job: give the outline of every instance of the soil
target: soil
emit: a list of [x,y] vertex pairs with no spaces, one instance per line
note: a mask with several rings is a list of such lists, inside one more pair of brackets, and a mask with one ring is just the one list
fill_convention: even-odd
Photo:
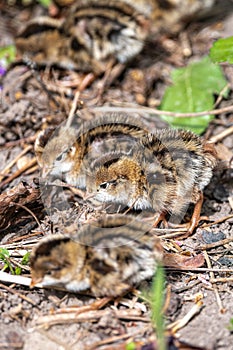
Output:
[[[11,254],[10,261],[14,268],[40,239],[73,220],[80,222],[98,214],[94,209],[86,204],[78,194],[71,193],[67,188],[64,192],[69,203],[76,203],[75,208],[61,210],[58,201],[56,210],[49,214],[44,208],[38,183],[39,170],[34,157],[33,146],[36,134],[45,127],[58,125],[68,117],[75,91],[86,74],[62,70],[56,68],[33,70],[22,64],[13,64],[2,78],[0,113],[0,167],[0,232],[1,248],[7,248]],[[191,237],[184,239],[163,238],[165,246],[177,252],[182,251],[192,257],[204,253],[204,264],[194,270],[173,268],[166,268],[167,305],[165,315],[167,325],[186,316],[194,306],[201,304],[199,311],[182,327],[169,335],[170,349],[208,349],[233,350],[233,333],[228,328],[233,317],[232,259],[233,205],[232,178],[233,138],[230,134],[216,143],[220,160],[211,182],[205,190],[202,215],[210,218],[200,222],[199,226]],[[101,308],[88,310],[84,307],[96,302],[96,298],[87,294],[77,295],[62,291],[38,289],[2,281],[0,285],[0,349],[51,350],[125,349],[127,343],[135,342],[135,349],[157,349],[155,332],[150,319],[150,306],[139,293],[129,293],[123,297],[108,302]],[[94,106],[137,107],[139,118],[143,118],[153,130],[167,125],[157,117],[152,117],[142,110],[143,106],[154,108],[158,106],[169,82],[172,69],[183,66],[208,54],[211,45],[218,38],[233,35],[233,15],[229,14],[220,19],[215,18],[210,21],[192,23],[177,35],[158,35],[154,40],[154,45],[148,44],[142,52],[103,92],[97,99],[100,84],[104,82],[103,77],[96,77],[80,95],[80,99],[88,111]],[[31,17],[47,12],[39,5],[24,6],[20,5],[11,6],[5,3],[0,5],[0,28],[1,32],[0,47],[12,43],[20,23]],[[232,112],[218,114],[202,137],[210,138],[233,126]],[[225,63],[222,67],[232,90],[233,86],[233,67]],[[233,95],[232,91],[227,100],[222,99],[217,109],[232,105]],[[21,277],[30,277],[29,265],[22,265]],[[143,284],[138,290],[150,290],[151,280]],[[16,157],[27,148],[24,154],[15,162]],[[0,268],[4,268],[4,262],[0,259]],[[191,52],[186,56],[187,44]],[[6,166],[15,160],[11,168]],[[210,273],[208,263],[214,271]]]

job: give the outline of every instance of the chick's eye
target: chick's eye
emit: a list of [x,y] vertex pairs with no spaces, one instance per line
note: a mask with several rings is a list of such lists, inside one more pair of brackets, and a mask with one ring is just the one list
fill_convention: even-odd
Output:
[[49,267],[51,268],[47,270],[46,274],[52,276],[54,273],[59,272],[61,271],[62,267],[60,266],[51,266],[53,267]]
[[102,183],[98,186],[102,189],[108,189],[106,188],[110,185],[109,184],[108,182],[104,182]]
[[60,155],[56,157],[56,161],[61,161],[62,159],[63,154],[60,154]]

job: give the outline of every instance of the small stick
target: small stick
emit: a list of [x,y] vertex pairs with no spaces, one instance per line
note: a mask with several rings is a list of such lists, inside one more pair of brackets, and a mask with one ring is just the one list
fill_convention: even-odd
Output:
[[[146,112],[149,114],[161,115],[177,117],[182,118],[188,118],[186,117],[194,118],[198,116],[205,116],[206,114],[217,115],[224,113],[232,112],[233,110],[233,105],[229,106],[223,108],[200,112],[186,113],[179,113],[166,111],[155,109],[149,107],[145,107],[138,105],[139,106],[131,107],[116,107],[112,106],[112,107],[107,106],[97,107],[90,107],[90,109],[92,109],[98,112],[124,112],[128,113],[132,112],[133,113]],[[153,119],[154,118],[150,118],[150,120]]]
[[223,98],[224,97],[224,93],[229,89],[230,89],[230,85],[231,84],[227,83],[220,92],[216,101],[214,105],[214,109],[215,108],[219,105]]
[[76,91],[74,99],[72,103],[71,109],[68,116],[66,123],[66,127],[69,128],[71,125],[73,120],[74,114],[77,108],[78,101],[80,96],[80,94],[87,86],[88,85],[92,82],[95,76],[94,77],[93,73],[88,73],[82,81],[77,91]]
[[98,300],[88,305],[81,306],[75,307],[71,307],[60,309],[55,313],[58,314],[72,313],[75,312],[76,314],[76,315],[92,310],[96,310],[100,309],[114,299],[112,298],[114,297],[105,297]]
[[188,290],[193,288],[195,286],[201,283],[201,281],[199,280],[197,280],[194,282],[179,288],[172,288],[172,291],[176,293],[180,293]]
[[4,285],[5,284],[0,283],[0,288],[2,288],[13,294],[17,295],[22,299],[26,301],[34,306],[35,306],[38,304],[36,303],[31,299],[18,292],[11,288]]
[[41,229],[42,231],[41,225],[39,221],[35,215],[30,209],[25,206],[18,203],[13,202],[10,204],[15,205],[23,209],[28,212],[28,213],[32,215],[32,216],[35,220],[38,225]]
[[185,316],[181,319],[174,322],[166,327],[167,330],[171,330],[172,334],[174,334],[180,329],[187,325],[190,320],[196,315],[199,314],[199,313],[203,307],[203,303],[202,301],[198,301]]
[[181,267],[178,269],[179,268],[167,267],[167,269],[165,265],[166,270],[172,271],[176,271],[180,272],[180,271],[197,272],[208,272],[229,273],[233,273],[233,269],[225,269],[209,268],[190,268]]
[[124,340],[129,338],[133,338],[137,336],[138,336],[138,332],[133,332],[135,333],[128,333],[117,336],[113,336],[103,340],[95,342],[95,343],[85,348],[85,350],[94,350],[101,346],[117,342],[121,340]]
[[0,146],[0,149],[5,148],[12,147],[23,144],[33,142],[36,140],[37,135],[35,133],[35,135],[23,138],[13,141],[6,142],[6,143]]
[[232,126],[230,127],[229,127],[218,134],[212,137],[211,137],[209,141],[213,143],[216,143],[220,141],[226,137],[232,134],[233,132],[233,126]]
[[[8,248],[6,247],[11,247],[12,246],[14,248],[19,246],[19,244],[15,242],[21,241],[20,242],[25,239],[26,239],[43,234],[45,232],[40,231],[36,231],[26,235],[21,235],[23,236],[13,238],[6,242],[8,243],[1,245],[0,246],[1,247],[5,247],[7,250]],[[23,247],[24,246],[28,244],[38,243],[36,242],[38,242],[37,238],[36,240],[28,242],[21,243]]]
[[25,166],[18,170],[13,174],[10,176],[4,181],[0,183],[0,188],[4,187],[6,185],[19,176],[25,171],[30,168],[36,164],[36,159],[35,157],[29,161]]
[[32,147],[31,145],[27,147],[24,150],[18,154],[14,160],[13,160],[1,171],[0,176],[0,181],[6,176],[9,171],[16,163],[19,159],[29,151],[33,148]]
[[[57,180],[56,178],[55,182],[43,182],[48,186],[54,186],[67,188],[71,190],[75,195],[77,195],[83,199],[86,200],[90,198],[94,196],[93,194],[91,197],[88,196],[88,198],[85,193],[85,192],[80,189],[79,189],[72,185],[70,185],[60,180]],[[41,184],[43,184],[42,180],[41,179]]]
[[[213,288],[215,295],[218,306],[221,313],[222,313],[226,310],[224,310],[222,302],[217,288],[215,284],[213,287]],[[203,251],[204,256],[207,264],[207,267],[211,269],[212,267],[207,251]],[[215,278],[214,273],[213,271],[210,271],[210,278],[213,279]]]
[[233,277],[220,277],[218,278],[212,278],[210,279],[210,283],[216,283],[223,282],[221,283],[233,282]]
[[203,245],[200,246],[195,248],[195,250],[206,250],[210,249],[223,245],[233,242],[233,237],[229,237],[231,238],[228,238],[215,242],[209,244]]
[[162,312],[164,315],[167,310],[169,306],[171,299],[171,286],[172,285],[168,284],[166,292],[166,295],[162,311]]
[[232,218],[233,218],[233,214],[226,216],[217,220],[213,222],[208,224],[204,223],[204,224],[199,227],[202,228],[210,227],[216,224],[221,223]]
[[[80,322],[84,322],[93,320],[97,320],[106,315],[106,310],[91,310],[84,313],[78,314],[76,313],[78,312],[49,315],[39,317],[36,321],[36,325],[44,327],[43,326],[49,327],[56,324],[64,324]],[[129,319],[131,320],[141,316],[141,312],[137,310],[115,310],[116,317],[120,319],[128,320]],[[145,318],[147,323],[148,322],[148,318]]]
[[73,120],[74,114],[77,108],[77,104],[80,96],[80,90],[77,90],[75,94],[74,100],[73,100],[70,112],[69,113],[66,124],[66,126],[68,129],[71,125]]
[[[26,277],[18,275],[11,275],[5,272],[1,271],[0,272],[0,281],[13,284],[12,283],[21,285],[29,287],[31,283],[31,278]],[[42,288],[42,287],[43,286],[38,283],[35,287]]]
[[36,166],[32,167],[26,171],[25,170],[25,175],[29,175],[33,173],[39,169],[39,166],[38,165],[34,165]]

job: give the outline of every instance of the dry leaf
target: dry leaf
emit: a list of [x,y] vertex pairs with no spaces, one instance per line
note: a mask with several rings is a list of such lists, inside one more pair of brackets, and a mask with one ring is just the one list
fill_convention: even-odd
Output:
[[185,269],[189,268],[191,269],[200,267],[204,264],[205,260],[203,254],[201,254],[201,253],[197,255],[192,257],[188,257],[185,255],[180,254],[176,253],[165,253],[164,256],[164,265],[167,267],[171,267],[179,269],[185,268]]

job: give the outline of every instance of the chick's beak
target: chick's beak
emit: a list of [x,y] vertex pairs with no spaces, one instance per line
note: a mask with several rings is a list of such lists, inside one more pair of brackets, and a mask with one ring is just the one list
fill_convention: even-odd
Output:
[[45,165],[41,171],[41,177],[44,179],[48,177],[50,172],[51,172],[51,167]]
[[31,280],[30,284],[30,288],[32,288],[36,286],[38,287],[42,287],[41,282],[42,282],[42,278],[40,278],[32,277]]

